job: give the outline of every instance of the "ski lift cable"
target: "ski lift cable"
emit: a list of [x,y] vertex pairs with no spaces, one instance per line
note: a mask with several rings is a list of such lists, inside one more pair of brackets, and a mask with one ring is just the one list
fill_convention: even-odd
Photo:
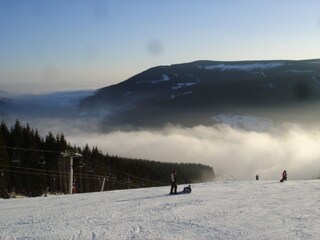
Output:
[[145,178],[131,174],[128,173],[115,168],[110,167],[110,171],[113,172],[111,171],[118,173],[119,173],[125,176],[128,176],[134,179],[142,180],[146,182],[155,183],[163,185],[167,185],[167,183],[156,181]]
[[234,176],[230,174],[230,176],[233,180],[234,181],[238,181]]
[[[6,169],[2,169],[3,171],[15,173],[23,173],[33,175],[37,175],[54,176],[63,176],[68,177],[69,175],[69,174],[65,172],[57,173],[51,173],[39,172],[31,170],[24,170]],[[87,179],[88,178],[92,179],[96,179],[99,178],[94,176],[88,177],[84,177],[82,175],[81,178]],[[81,176],[77,176],[78,177],[80,177]]]
[[[138,176],[131,174],[128,173],[113,167],[110,167],[109,165],[110,171],[111,171],[119,173],[130,177],[146,181],[147,182],[155,183],[163,185],[167,185],[167,183],[156,181],[148,179]],[[100,167],[106,167],[108,166],[103,163],[99,161],[93,164]]]
[[40,152],[45,153],[43,152],[50,153],[57,153],[61,154],[61,151],[46,150],[40,149],[41,150],[37,149],[28,148],[16,147],[0,146],[0,148],[10,149],[15,150],[27,151]]
[[[51,173],[62,174],[68,175],[71,173],[63,171],[48,170],[36,168],[31,168],[15,166],[5,165],[0,164],[0,167],[3,167],[12,168],[24,170],[37,171],[41,173],[45,173],[47,172]],[[87,177],[85,176],[92,178],[102,178],[106,176],[101,175],[92,175],[86,174],[74,173],[75,176],[80,177]]]
[[[59,176],[68,177],[68,174],[62,174],[58,175],[60,174],[46,173],[42,173],[26,171],[12,170],[4,170],[4,172],[18,173],[23,174],[35,175],[46,176],[51,176],[56,177],[58,178]],[[97,179],[101,179],[96,177],[91,176],[93,177],[81,177],[84,179],[93,179],[91,180]]]
[[[163,185],[167,185],[167,183],[156,181],[148,179],[138,176],[131,174],[128,173],[113,167],[109,167],[110,169],[110,171],[116,172],[130,177],[133,178],[146,181],[146,182],[155,183]],[[107,167],[102,164],[104,163],[99,164],[95,163],[95,165],[97,165],[101,167]]]
[[[2,172],[6,172],[22,174],[31,175],[48,176],[58,177],[57,178],[60,176],[68,177],[68,174],[61,174],[55,173],[57,174],[49,173],[43,173],[27,171],[13,170],[5,169],[1,169]],[[93,177],[82,177],[82,179],[90,179],[94,180],[98,179],[102,179],[102,177],[97,177],[91,176]],[[122,185],[127,186],[127,183],[124,183],[118,180],[115,180],[116,184],[118,184]],[[139,187],[139,185],[135,185],[131,184],[131,186],[134,186]]]
[[[41,173],[25,171],[14,170],[2,169],[0,170],[3,172],[17,173],[22,174],[31,175],[48,176],[57,177],[57,179],[60,175],[61,177],[61,173],[59,176],[59,174]],[[122,185],[124,186],[128,186],[128,184],[120,181],[119,180],[115,180],[116,184]],[[90,179],[94,180],[98,177],[91,177],[83,177],[83,179]],[[134,184],[130,184],[132,188],[136,187],[134,188],[140,187],[140,185]],[[62,176],[68,177],[68,174],[62,174]],[[98,178],[99,179],[101,179],[101,177]]]
[[166,185],[166,183],[161,182],[148,179],[138,176],[131,174],[128,173],[118,169],[111,167],[110,166],[110,170],[113,171],[117,172],[130,177],[142,180],[153,183],[164,184]]
[[[19,169],[36,171],[43,172],[58,173],[65,174],[69,174],[69,172],[64,172],[60,171],[50,170],[35,168],[30,168],[18,166],[4,165],[0,164],[0,166],[5,167],[9,167]],[[129,177],[138,179],[143,180],[147,182],[164,184],[165,183],[150,180],[145,178],[141,177],[126,173],[122,171],[115,168],[111,168],[109,165],[110,171],[116,172]],[[90,174],[86,174],[74,173],[74,176],[80,177],[84,177],[89,176],[87,177],[101,178],[106,177],[103,175],[99,175],[95,174],[95,175]],[[99,165],[98,163],[97,165]]]
[[[46,150],[40,149],[34,149],[28,148],[16,147],[0,146],[0,148],[12,149],[14,150],[29,151],[40,152],[45,153],[43,152],[50,153],[57,153],[61,154],[61,151]],[[134,178],[139,178],[137,179],[143,180],[149,182],[151,182],[161,184],[166,184],[161,182],[155,181],[141,177],[130,174],[127,173],[122,171],[115,168],[111,168],[114,170],[125,175],[128,175]],[[95,165],[96,165],[103,166],[98,163],[95,163]]]
[[[60,176],[67,177],[69,176],[69,172],[65,172],[51,171],[48,173],[44,172],[44,170],[42,169],[38,169],[19,167],[14,167],[17,169],[2,169],[0,168],[1,171],[5,172],[9,172],[14,173],[31,175],[48,176],[58,177]],[[86,175],[80,174],[74,174],[75,176],[83,179],[91,179],[93,180],[98,179],[102,179],[106,176],[96,175],[90,175],[84,174]],[[120,180],[115,179],[110,181],[124,186],[128,186],[128,184],[127,182],[125,183]],[[131,183],[130,182],[130,186],[133,187],[140,187],[140,185],[136,183],[135,184]],[[0,165],[0,166],[5,167],[9,167],[11,166],[5,165]]]

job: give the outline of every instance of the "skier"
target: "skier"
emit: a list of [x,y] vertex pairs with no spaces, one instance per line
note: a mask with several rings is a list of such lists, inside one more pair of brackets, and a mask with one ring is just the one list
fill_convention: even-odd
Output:
[[49,190],[49,186],[47,186],[45,190],[44,198],[45,196],[46,198]]
[[259,180],[259,175],[257,174],[256,176],[256,180]]
[[281,178],[280,182],[283,182],[287,180],[287,173],[285,169],[282,174],[282,180]]
[[184,193],[191,193],[191,185],[187,186],[189,187],[184,187],[183,192]]
[[171,174],[170,173],[170,177],[171,187],[170,194],[175,194],[177,193],[177,189],[176,176],[176,172],[177,174],[176,170],[173,170]]
[[76,192],[76,187],[75,183],[73,183],[72,188],[72,194],[75,194]]

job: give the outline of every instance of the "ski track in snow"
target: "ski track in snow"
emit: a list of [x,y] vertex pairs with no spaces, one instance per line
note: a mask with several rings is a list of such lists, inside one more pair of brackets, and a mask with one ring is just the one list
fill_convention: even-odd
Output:
[[[148,188],[81,194],[4,200],[0,198],[0,239],[71,239],[75,240],[88,239],[221,239],[282,239],[319,239],[320,231],[320,180],[312,181],[289,181],[282,183],[275,181],[212,182],[192,185],[193,190],[191,194],[168,195],[169,187]],[[180,191],[183,186],[179,185]]]

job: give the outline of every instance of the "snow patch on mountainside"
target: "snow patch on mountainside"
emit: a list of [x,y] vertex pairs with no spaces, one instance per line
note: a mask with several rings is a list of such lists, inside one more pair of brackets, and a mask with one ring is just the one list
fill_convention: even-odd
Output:
[[186,92],[185,92],[177,94],[171,94],[171,97],[169,98],[173,99],[179,96],[187,95],[192,94],[192,91],[188,91]]
[[259,69],[260,70],[264,70],[274,68],[276,68],[284,65],[284,63],[276,62],[272,62],[270,63],[261,63],[241,64],[227,64],[223,63],[221,64],[209,65],[203,66],[199,65],[198,68],[203,68],[207,70],[211,70],[230,71],[250,71]]
[[128,91],[124,93],[123,94],[124,97],[132,94],[132,92],[130,91]]
[[266,77],[266,74],[262,71],[250,71],[250,76],[265,77]]
[[295,73],[312,73],[315,71],[311,70],[302,70],[293,69],[289,70],[286,70],[286,72]]
[[147,81],[139,81],[134,84],[137,85],[144,83],[148,83],[157,84],[161,82],[168,81],[170,80],[170,77],[168,75],[164,74],[162,74],[162,78],[160,79],[153,80]]
[[312,77],[312,79],[314,83],[314,87],[319,89],[320,87],[320,79],[319,79],[316,77]]
[[212,119],[216,122],[220,124],[225,124],[235,128],[240,128],[240,129],[256,131],[258,132],[263,131],[270,129],[273,125],[273,121],[271,119],[258,117],[254,116],[237,115],[229,114],[220,114],[222,115],[217,115],[212,117]]
[[187,82],[185,83],[177,83],[176,85],[172,86],[172,90],[176,90],[184,87],[188,87],[199,83],[197,82]]
[[275,84],[274,84],[270,82],[265,86],[265,87],[273,89],[274,87],[275,89]]

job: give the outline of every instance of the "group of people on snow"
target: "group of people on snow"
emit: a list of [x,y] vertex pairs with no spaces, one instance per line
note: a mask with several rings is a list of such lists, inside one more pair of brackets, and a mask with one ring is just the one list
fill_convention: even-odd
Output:
[[[282,182],[287,181],[287,172],[285,169],[282,173],[282,179],[279,181]],[[259,180],[259,176],[257,173],[256,178],[257,182]]]
[[[170,179],[171,185],[170,194],[177,194],[177,178],[176,180],[177,171],[175,170],[174,169],[170,175]],[[186,187],[185,186],[182,192],[180,193],[191,193],[191,185],[190,185]]]
[[[177,194],[177,177],[176,179],[177,171],[175,170],[174,169],[170,175],[170,179],[171,185],[170,194]],[[282,173],[282,179],[279,181],[282,182],[287,181],[287,172],[285,169]],[[190,193],[191,191],[191,185],[185,187],[181,193]],[[260,180],[259,176],[257,173],[256,178],[257,181]]]

